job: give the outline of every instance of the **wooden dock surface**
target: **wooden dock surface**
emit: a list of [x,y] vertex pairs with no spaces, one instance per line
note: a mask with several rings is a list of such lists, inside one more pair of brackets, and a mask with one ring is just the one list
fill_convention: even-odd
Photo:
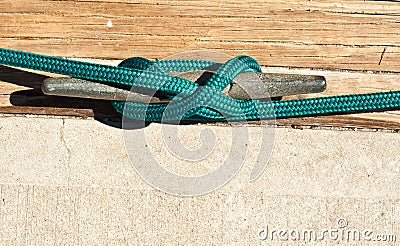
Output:
[[[400,111],[314,117],[279,120],[272,139],[265,136],[261,127],[248,127],[249,141],[238,151],[233,146],[232,128],[218,125],[180,125],[177,141],[194,153],[205,144],[214,148],[203,160],[188,160],[168,146],[162,124],[151,124],[143,129],[144,141],[133,138],[139,145],[132,145],[126,141],[126,132],[138,134],[142,131],[129,131],[109,126],[112,120],[118,126],[118,116],[109,102],[92,100],[44,96],[39,89],[44,78],[55,75],[0,66],[0,213],[0,245],[7,245],[227,245],[345,245],[376,245],[380,243],[364,239],[344,240],[343,235],[354,232],[373,232],[372,236],[392,236],[392,240],[381,241],[382,245],[400,245],[400,137],[396,132],[400,132]],[[400,1],[339,1],[199,0],[164,1],[151,0],[0,0],[0,47],[113,64],[129,57],[138,56],[154,59],[163,59],[174,54],[196,50],[209,49],[230,55],[247,54],[258,60],[267,72],[324,75],[328,85],[325,93],[297,97],[336,95],[400,89]],[[134,166],[148,166],[155,159],[170,172],[192,177],[212,172],[228,158],[227,152],[244,156],[243,166],[234,178],[220,189],[201,196],[189,197],[173,196],[157,190],[136,172]],[[280,241],[276,232],[274,240],[260,238],[260,230],[307,232],[310,239]],[[267,167],[256,181],[248,182],[253,167],[264,161]],[[215,143],[203,142],[203,128],[215,132]],[[311,233],[314,229],[323,240],[311,243]],[[273,150],[266,160],[263,145],[273,146]],[[132,148],[139,159],[131,158],[127,150]],[[336,240],[325,232],[336,230]],[[348,130],[330,130],[342,126]],[[150,153],[136,146],[145,146]],[[384,129],[378,131],[358,128]]]
[[[2,0],[0,4],[0,47],[74,58],[97,59],[105,63],[111,63],[129,57],[140,56],[152,59],[163,59],[174,54],[196,50],[209,49],[230,55],[246,54],[254,57],[271,72],[326,75],[328,86],[327,91],[316,96],[371,92],[400,89],[400,3],[393,1],[231,1],[224,0],[208,1],[130,1],[126,0],[56,1],[38,0],[33,2],[24,0]],[[64,99],[43,96],[38,89],[44,77],[11,68],[0,66],[0,113],[9,113],[65,115],[85,117],[96,116],[115,116],[109,103],[90,100]],[[356,127],[400,129],[400,116],[398,111],[375,113],[280,120],[277,124]]]

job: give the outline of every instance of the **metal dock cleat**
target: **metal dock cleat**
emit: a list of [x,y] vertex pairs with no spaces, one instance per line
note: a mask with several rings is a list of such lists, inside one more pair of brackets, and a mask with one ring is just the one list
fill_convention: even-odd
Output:
[[[265,73],[242,73],[237,76],[230,85],[221,93],[236,99],[258,99],[279,98],[292,95],[324,92],[326,88],[326,81],[323,76],[287,74]],[[137,92],[129,91],[108,85],[87,80],[67,77],[49,78],[45,80],[42,86],[42,90],[44,94],[49,95],[74,97],[107,100],[120,101],[130,101],[142,103],[159,103],[168,102],[169,100],[156,97]],[[172,75],[201,84],[204,81],[214,74],[210,71],[190,71],[182,73],[169,73]]]

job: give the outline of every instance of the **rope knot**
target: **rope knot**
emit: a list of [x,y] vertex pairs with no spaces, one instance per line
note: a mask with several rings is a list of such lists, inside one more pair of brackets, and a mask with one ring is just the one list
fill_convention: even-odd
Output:
[[[119,66],[139,70],[142,72],[131,86],[152,83],[157,86],[156,92],[165,97],[171,99],[170,104],[145,104],[133,102],[113,102],[114,107],[120,112],[131,118],[149,121],[170,121],[191,120],[195,121],[207,119],[216,121],[227,120],[243,120],[249,117],[249,114],[256,114],[257,101],[236,99],[223,95],[222,92],[233,80],[238,74],[246,72],[261,72],[261,68],[257,61],[250,57],[246,56],[238,56],[229,60],[224,64],[219,64],[215,62],[203,60],[169,60],[151,61],[143,58],[137,57],[127,59],[120,63]],[[192,82],[169,74],[168,72],[185,72],[193,70],[206,70],[211,66],[219,65],[218,69],[202,84]]]

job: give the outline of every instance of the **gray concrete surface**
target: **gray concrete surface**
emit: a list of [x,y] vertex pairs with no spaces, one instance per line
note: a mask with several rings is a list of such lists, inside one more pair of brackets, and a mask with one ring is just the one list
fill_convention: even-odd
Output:
[[[274,239],[261,240],[259,233],[268,226],[269,230],[274,229],[302,230],[312,229],[318,232],[331,228],[340,228],[338,222],[346,222],[344,229],[373,230],[374,234],[397,234],[397,244],[400,240],[400,138],[398,133],[277,128],[275,148],[265,171],[255,183],[249,183],[248,179],[255,153],[250,153],[239,174],[219,191],[197,197],[176,197],[153,189],[136,174],[124,149],[122,130],[109,127],[92,119],[82,119],[12,116],[1,116],[0,121],[0,239],[1,245],[41,245],[54,244],[73,245],[77,244],[96,245],[169,245],[200,244],[235,245],[274,244],[303,245],[304,241],[279,241],[276,235]],[[153,139],[155,152],[161,158],[170,159],[156,145],[160,124],[151,124],[148,128],[149,139]],[[328,238],[311,244],[324,245],[347,244],[346,240],[333,240]],[[393,243],[366,242],[362,240],[352,243],[356,245],[397,245]],[[257,146],[257,127],[253,127],[251,145]],[[195,169],[200,172],[211,170],[215,166],[211,163]],[[201,126],[182,126],[183,131],[192,132]],[[212,126],[226,138],[225,126]],[[188,166],[176,170],[183,173],[190,171]],[[186,142],[197,142],[188,137]]]

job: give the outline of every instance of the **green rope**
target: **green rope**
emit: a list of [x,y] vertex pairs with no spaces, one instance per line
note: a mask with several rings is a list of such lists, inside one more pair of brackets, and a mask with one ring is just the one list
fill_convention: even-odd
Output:
[[261,67],[253,58],[246,56],[238,56],[221,65],[215,74],[202,85],[177,77],[169,75],[167,71],[185,72],[191,70],[201,70],[216,63],[211,61],[203,60],[170,60],[152,61],[142,58],[132,58],[125,60],[117,66],[110,66],[78,61],[56,57],[0,48],[0,64],[37,70],[91,80],[129,90],[133,88],[145,89],[151,92],[157,92],[173,101],[168,104],[144,104],[132,102],[113,102],[114,108],[120,113],[127,117],[135,119],[144,119],[150,122],[159,122],[163,120],[174,121],[179,120],[212,121],[265,119],[323,115],[337,113],[369,112],[378,110],[395,109],[400,107],[400,91],[390,91],[386,92],[300,99],[265,102],[257,100],[239,100],[225,96],[221,92],[238,74],[246,72],[261,72]]

